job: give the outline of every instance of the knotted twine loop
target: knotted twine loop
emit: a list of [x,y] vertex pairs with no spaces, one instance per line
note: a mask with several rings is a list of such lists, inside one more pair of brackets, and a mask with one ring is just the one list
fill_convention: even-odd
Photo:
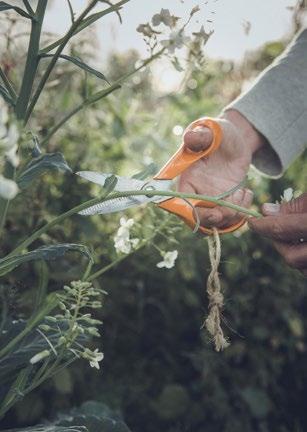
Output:
[[220,351],[226,348],[230,345],[223,333],[221,326],[221,313],[224,302],[224,297],[221,291],[221,285],[218,270],[221,257],[221,246],[220,237],[217,229],[213,227],[213,235],[208,237],[208,243],[209,257],[211,266],[211,270],[207,280],[207,290],[209,302],[209,314],[204,324],[213,339],[216,351]]

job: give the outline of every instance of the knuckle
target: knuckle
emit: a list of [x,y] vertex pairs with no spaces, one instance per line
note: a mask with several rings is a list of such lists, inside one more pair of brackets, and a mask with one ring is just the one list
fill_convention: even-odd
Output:
[[271,229],[272,234],[275,239],[281,239],[284,232],[284,230],[280,224],[279,222],[274,222]]
[[302,213],[307,212],[307,194],[306,192],[302,194],[297,198],[293,199],[290,201],[282,205],[282,209],[284,213]]

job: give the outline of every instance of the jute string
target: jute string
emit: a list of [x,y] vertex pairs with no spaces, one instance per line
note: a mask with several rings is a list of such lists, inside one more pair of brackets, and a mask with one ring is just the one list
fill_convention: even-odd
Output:
[[229,343],[223,333],[221,326],[221,314],[224,303],[224,297],[221,290],[221,285],[218,270],[221,257],[221,244],[219,234],[217,229],[213,227],[213,235],[208,237],[208,241],[209,257],[211,266],[211,270],[207,280],[207,290],[209,302],[209,314],[204,324],[213,339],[216,351],[220,351],[228,347]]

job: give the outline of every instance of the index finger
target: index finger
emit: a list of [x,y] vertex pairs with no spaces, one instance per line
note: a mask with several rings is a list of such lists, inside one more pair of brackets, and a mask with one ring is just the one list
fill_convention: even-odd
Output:
[[303,214],[280,214],[277,216],[265,216],[262,218],[250,218],[248,222],[250,229],[264,236],[275,240],[287,242],[295,241],[296,242],[300,241],[300,239],[307,239],[307,213]]

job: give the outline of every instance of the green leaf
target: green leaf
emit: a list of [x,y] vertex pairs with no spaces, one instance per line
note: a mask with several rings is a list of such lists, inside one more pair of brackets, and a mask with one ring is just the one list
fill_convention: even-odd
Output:
[[148,177],[151,176],[152,176],[157,173],[157,167],[155,163],[152,163],[145,167],[145,169],[138,173],[132,176],[133,179],[144,180]]
[[111,175],[106,179],[104,183],[103,188],[106,189],[107,194],[111,193],[115,188],[118,181],[117,177],[115,175]]
[[28,187],[33,180],[51,170],[55,170],[72,172],[66,161],[60,152],[54,153],[44,154],[33,159],[29,163],[25,168],[25,169],[20,175],[17,180],[18,185],[20,189],[24,189]]
[[3,1],[0,1],[0,12],[1,12],[13,9],[14,10],[21,15],[27,18],[32,19],[32,18],[29,14],[19,7],[18,6],[10,5],[10,4]]
[[0,93],[3,98],[6,102],[12,106],[16,105],[15,104],[13,100],[8,92],[5,87],[0,84]]
[[102,403],[94,401],[89,401],[84,403],[78,408],[73,409],[68,415],[64,415],[60,417],[56,424],[65,426],[74,425],[82,425],[86,427],[89,432],[131,432],[120,416],[112,411],[109,407]]
[[87,428],[83,426],[74,426],[64,427],[47,424],[45,425],[38,425],[25,428],[17,429],[11,429],[3,431],[4,432],[89,432]]
[[20,265],[30,261],[39,260],[54,260],[61,257],[69,251],[75,251],[84,255],[92,261],[93,259],[91,254],[89,250],[86,246],[79,244],[67,243],[60,244],[41,247],[33,251],[28,252],[21,255],[4,258],[0,260],[0,276],[8,273]]
[[[105,75],[95,69],[94,69],[85,63],[81,60],[79,58],[63,54],[62,53],[59,57],[61,58],[69,61],[87,72],[88,72],[105,81],[109,84],[110,84]],[[45,54],[43,53],[39,56],[43,58],[53,57],[53,54]]]
[[36,135],[34,135],[32,136],[32,140],[33,146],[31,152],[33,158],[36,158],[42,155],[42,152],[40,148],[39,141]]

